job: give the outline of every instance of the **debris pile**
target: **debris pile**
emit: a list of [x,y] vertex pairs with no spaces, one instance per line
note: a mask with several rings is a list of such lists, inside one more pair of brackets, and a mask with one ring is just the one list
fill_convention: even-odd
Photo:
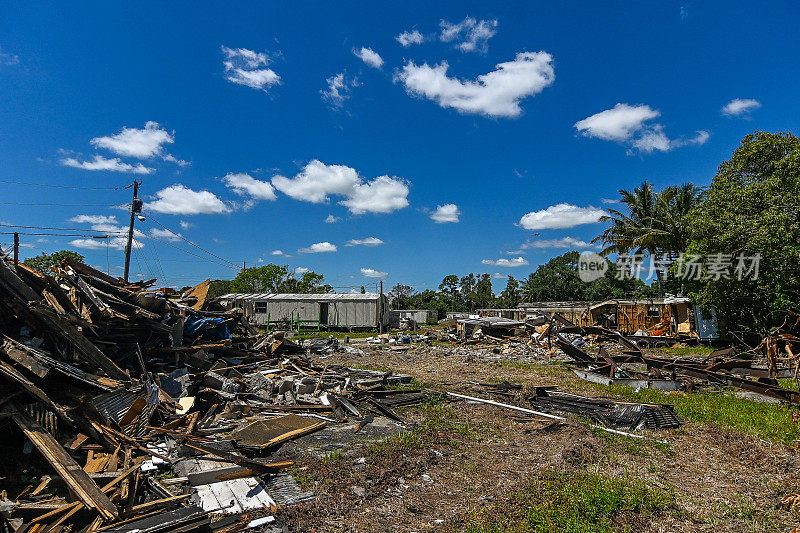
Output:
[[380,416],[403,423],[395,408],[424,401],[428,395],[418,390],[395,390],[386,385],[410,381],[410,376],[311,364],[309,353],[325,354],[340,348],[334,338],[301,345],[278,333],[264,334],[251,327],[238,309],[224,310],[207,301],[208,283],[197,286],[182,297],[172,297],[152,288],[155,280],[127,283],[69,259],[48,276],[0,256],[0,411],[6,426],[6,437],[0,445],[8,459],[0,468],[3,481],[0,520],[5,531],[106,531],[121,532],[281,530],[279,509],[311,498],[283,471],[293,463],[269,458],[284,443],[349,420],[359,430]]

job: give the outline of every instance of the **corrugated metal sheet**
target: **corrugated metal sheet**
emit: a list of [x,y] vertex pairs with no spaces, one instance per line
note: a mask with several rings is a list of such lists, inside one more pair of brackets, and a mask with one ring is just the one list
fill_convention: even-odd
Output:
[[228,300],[310,300],[323,302],[328,301],[349,301],[376,300],[381,296],[377,293],[330,293],[316,294],[272,293],[231,293],[220,297],[219,299]]

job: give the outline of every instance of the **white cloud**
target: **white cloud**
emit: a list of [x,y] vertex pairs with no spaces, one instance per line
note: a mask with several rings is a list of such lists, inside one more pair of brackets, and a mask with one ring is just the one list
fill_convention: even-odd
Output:
[[175,184],[156,192],[156,200],[144,203],[144,209],[162,213],[180,215],[215,214],[228,213],[231,209],[214,194],[208,191],[196,191],[179,184]]
[[237,194],[241,196],[249,196],[254,199],[263,200],[274,200],[277,198],[273,187],[269,182],[257,180],[248,174],[244,173],[229,173],[223,178],[223,182]]
[[543,210],[530,212],[524,215],[520,220],[519,224],[524,228],[529,230],[548,229],[557,229],[570,228],[579,225],[599,222],[598,221],[600,217],[607,214],[601,209],[590,206],[586,207],[581,207],[565,203],[561,203],[549,207]]
[[98,137],[91,139],[90,143],[97,148],[104,148],[118,155],[140,159],[147,159],[163,155],[163,145],[174,143],[174,135],[165,130],[156,122],[148,121],[143,129],[123,127],[121,131],[115,135]]
[[278,249],[271,251],[271,255],[276,256],[283,256],[285,255],[283,251]]
[[424,41],[424,37],[417,29],[410,31],[405,31],[396,36],[395,40],[404,47],[407,47],[413,44],[422,44]]
[[181,240],[180,234],[175,234],[169,230],[157,228],[152,228],[150,231],[150,236],[157,239],[161,239],[176,242]]
[[321,203],[328,202],[330,194],[348,195],[361,180],[355,169],[342,165],[327,165],[317,160],[312,160],[292,179],[279,175],[272,177],[272,183],[275,188],[294,199],[314,203]]
[[345,206],[354,214],[375,213],[390,213],[409,206],[407,198],[410,189],[404,180],[387,176],[380,176],[371,181],[356,185],[348,199],[339,203]]
[[[74,239],[68,243],[73,246],[84,249],[104,249],[108,247],[123,251],[126,245],[128,228],[119,225],[116,216],[94,215],[86,215],[82,214],[71,217],[68,221],[80,224],[89,224],[91,229],[100,232],[105,232],[107,237],[103,238],[99,235],[95,238],[86,238]],[[144,246],[141,241],[147,235],[135,228],[132,243],[133,248],[140,249]]]
[[430,214],[430,218],[437,223],[458,223],[461,212],[456,204],[445,204],[443,205],[439,205],[434,212]]
[[516,258],[510,259],[501,258],[496,260],[491,260],[485,259],[481,261],[483,265],[484,264],[499,267],[506,267],[510,268],[526,266],[530,263],[524,258],[520,256]]
[[584,136],[623,143],[629,145],[628,153],[632,154],[636,152],[649,153],[656,151],[666,152],[679,147],[691,145],[702,145],[707,141],[710,135],[707,131],[699,130],[694,137],[688,139],[684,138],[670,139],[664,132],[664,125],[650,121],[660,116],[660,112],[644,104],[632,105],[618,102],[613,108],[605,110],[575,123],[574,127]]
[[133,165],[124,162],[119,158],[106,158],[100,155],[95,155],[91,161],[80,161],[75,158],[66,158],[61,160],[61,164],[64,166],[94,171],[99,170],[130,173],[135,174],[151,174],[155,169],[146,167],[140,163]]
[[621,200],[615,199],[601,198],[600,201],[604,204],[617,204],[621,203]]
[[552,239],[542,239],[526,242],[521,245],[521,249],[552,249],[556,248],[573,249],[595,249],[600,247],[582,240],[567,236],[567,237]]
[[195,226],[194,225],[194,224],[190,222],[181,220],[180,223],[180,225],[183,230],[187,230]]
[[442,20],[440,24],[441,29],[440,40],[444,42],[449,42],[458,41],[457,48],[464,52],[472,52],[477,51],[485,53],[487,50],[487,41],[496,34],[496,29],[498,24],[498,20],[482,20],[478,21],[474,18],[468,17],[462,21],[455,24]]
[[306,267],[297,267],[294,269],[294,273],[298,274],[302,274],[301,275],[310,271],[310,269]]
[[721,112],[727,116],[741,116],[748,115],[753,110],[760,108],[763,105],[758,101],[754,99],[741,99],[737,98],[732,100],[722,108]]
[[359,50],[353,50],[353,54],[360,59],[366,64],[374,68],[379,69],[384,65],[384,61],[380,55],[369,47],[363,47]]
[[295,199],[315,203],[324,203],[330,201],[329,195],[339,195],[347,198],[339,204],[346,205],[352,214],[377,213],[389,213],[408,206],[409,187],[405,181],[396,177],[382,176],[366,182],[360,177],[355,169],[342,165],[327,165],[317,160],[312,160],[293,178],[277,175],[272,178],[272,183],[276,189]]
[[6,65],[10,66],[14,65],[19,64],[19,57],[16,55],[4,52],[0,49],[0,65]]
[[324,222],[330,224],[336,223],[337,222],[341,220],[340,217],[337,217],[332,214],[329,214],[325,220]]
[[492,278],[495,279],[504,279],[508,277],[507,275],[499,273],[500,272],[496,272],[492,274]]
[[350,96],[352,88],[361,86],[356,77],[348,79],[344,73],[339,73],[326,79],[328,86],[328,90],[320,90],[323,100],[330,104],[333,108],[337,109],[342,107],[344,103]]
[[479,76],[476,81],[447,77],[447,71],[449,66],[446,61],[432,67],[425,63],[418,66],[410,60],[395,76],[395,81],[401,81],[410,95],[421,96],[434,101],[442,107],[455,109],[463,113],[480,114],[491,117],[518,117],[522,111],[519,102],[523,98],[537,94],[554,82],[553,57],[547,52],[525,52],[517,54],[514,60],[496,65],[496,70]]
[[337,252],[337,247],[329,242],[326,241],[324,242],[315,243],[307,247],[299,249],[297,253],[328,253]]
[[266,68],[270,61],[268,54],[243,48],[233,49],[223,46],[221,48],[225,58],[223,62],[226,80],[238,84],[260,90],[266,91],[271,87],[281,82],[280,76],[270,68]]
[[361,268],[360,271],[363,276],[373,278],[383,278],[387,277],[388,273],[386,272],[370,268]]
[[629,139],[643,128],[646,121],[659,117],[661,113],[643,104],[633,106],[618,102],[614,107],[586,118],[575,123],[574,127],[585,136],[598,138],[603,140],[624,141]]
[[385,244],[383,240],[375,237],[369,237],[362,239],[352,239],[347,242],[346,246],[365,246],[372,247],[380,245]]
[[82,223],[86,223],[94,225],[117,225],[118,223],[117,219],[115,215],[108,216],[100,215],[88,215],[80,214],[68,219],[69,222]]

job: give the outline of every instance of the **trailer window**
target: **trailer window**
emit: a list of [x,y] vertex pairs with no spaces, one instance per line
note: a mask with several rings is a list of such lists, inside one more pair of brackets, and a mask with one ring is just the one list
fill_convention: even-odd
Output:
[[267,314],[267,302],[255,302],[254,307],[254,313],[257,314]]

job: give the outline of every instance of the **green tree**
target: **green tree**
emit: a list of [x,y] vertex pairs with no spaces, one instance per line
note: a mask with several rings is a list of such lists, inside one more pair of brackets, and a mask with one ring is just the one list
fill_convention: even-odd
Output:
[[43,253],[31,258],[25,259],[24,264],[44,274],[52,274],[52,267],[61,266],[63,259],[70,259],[82,263],[84,262],[84,256],[74,251],[68,250],[61,250],[51,254]]
[[578,261],[581,253],[575,251],[571,251],[552,259],[538,267],[536,271],[526,278],[522,286],[522,300],[527,302],[538,301],[588,301],[652,295],[652,290],[640,279],[617,279],[617,269],[613,263],[609,263],[609,269],[602,278],[588,283],[581,280],[578,274]]
[[[787,310],[800,311],[800,162],[800,139],[788,133],[756,132],[745,137],[730,159],[721,164],[701,203],[693,210],[689,218],[690,230],[689,252],[703,255],[707,266],[721,254],[731,254],[734,266],[730,279],[709,277],[693,286],[692,294],[702,302],[716,307],[721,327],[730,330],[756,331],[760,336],[782,318],[776,311]],[[760,255],[757,280],[751,273],[738,279],[736,255],[753,257]],[[742,265],[750,268],[750,261]]]
[[478,307],[483,308],[489,308],[493,306],[495,297],[490,274],[485,273],[480,275],[475,286],[475,301]]
[[507,308],[516,308],[520,300],[521,294],[519,282],[512,276],[510,274],[507,278],[506,288],[500,293],[500,299],[502,307]]
[[410,299],[414,292],[412,287],[404,284],[398,283],[392,288],[388,294],[393,309],[407,309],[410,304]]
[[265,266],[242,269],[231,282],[231,291],[237,293],[280,293],[285,286],[285,282],[288,275],[288,267],[271,264]]
[[449,309],[454,311],[457,310],[459,295],[459,276],[451,274],[444,277],[442,282],[439,286],[439,290],[442,294],[449,304]]
[[459,286],[461,295],[466,304],[467,309],[470,311],[474,310],[476,279],[475,274],[471,273],[459,279]]

